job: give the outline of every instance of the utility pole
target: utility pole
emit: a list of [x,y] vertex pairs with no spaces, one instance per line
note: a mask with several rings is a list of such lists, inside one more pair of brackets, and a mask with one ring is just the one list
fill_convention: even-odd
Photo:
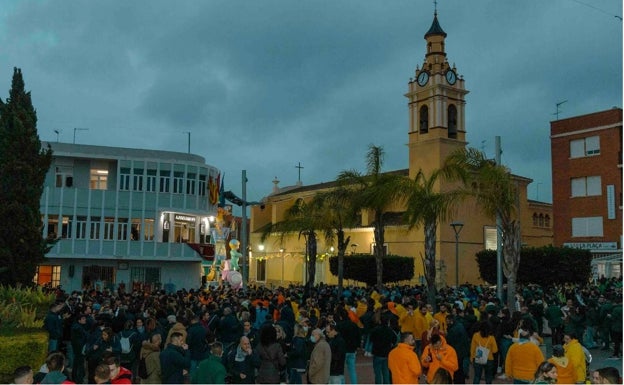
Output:
[[[502,262],[503,258],[502,251],[502,219],[499,213],[496,216],[497,240],[497,296],[502,304],[503,298],[503,275]],[[501,136],[495,136],[495,157],[496,165],[501,166],[501,155],[502,151],[501,146]]]

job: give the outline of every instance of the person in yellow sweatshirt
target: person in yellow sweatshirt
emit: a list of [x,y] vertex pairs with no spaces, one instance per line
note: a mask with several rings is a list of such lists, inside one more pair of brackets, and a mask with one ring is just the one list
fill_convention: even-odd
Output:
[[[487,321],[482,321],[479,325],[478,332],[474,333],[471,342],[470,355],[470,359],[474,367],[474,383],[480,383],[482,373],[485,372],[485,384],[491,384],[493,380],[495,372],[494,354],[498,352],[498,346]],[[476,363],[475,358],[477,354],[477,347],[483,347],[489,350],[488,351],[487,364]]]
[[576,371],[575,383],[584,383],[586,378],[586,366],[585,355],[582,347],[577,338],[576,334],[573,332],[564,332],[564,346],[565,355],[569,360],[572,365]]
[[574,366],[570,363],[569,359],[565,356],[565,352],[562,345],[554,345],[552,349],[553,349],[553,356],[547,360],[557,367],[558,378],[557,376],[557,384],[572,384],[576,382],[576,372]]
[[427,317],[427,310],[426,305],[421,305],[418,312],[415,315],[412,328],[414,337],[416,341],[416,350],[419,355],[422,351],[422,334],[428,329],[429,323]]

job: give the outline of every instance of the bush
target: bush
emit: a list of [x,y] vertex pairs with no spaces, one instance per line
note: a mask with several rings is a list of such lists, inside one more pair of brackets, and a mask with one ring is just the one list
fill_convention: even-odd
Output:
[[[557,284],[569,282],[587,282],[591,275],[591,253],[587,250],[549,246],[543,247],[527,247],[522,249],[517,279],[518,283],[526,284],[531,283],[542,285]],[[496,283],[496,250],[484,250],[476,253],[476,258],[482,279],[490,283]],[[506,283],[506,279],[503,275],[503,283]]]
[[[350,279],[365,283],[370,286],[376,285],[376,264],[374,255],[366,254],[347,255],[344,259],[344,270],[343,279]],[[412,257],[408,257],[392,255],[387,255],[383,261],[383,273],[382,278],[384,283],[403,281],[412,279],[414,275],[414,261]],[[331,273],[336,276],[338,275],[338,256],[332,256],[329,260]]]
[[45,361],[47,354],[47,350],[48,336],[46,332],[41,330],[24,330],[10,335],[0,335],[0,357],[4,357],[0,361],[0,380],[3,383],[11,383],[13,380],[12,375],[15,369],[20,366],[27,365],[31,366],[35,373]]

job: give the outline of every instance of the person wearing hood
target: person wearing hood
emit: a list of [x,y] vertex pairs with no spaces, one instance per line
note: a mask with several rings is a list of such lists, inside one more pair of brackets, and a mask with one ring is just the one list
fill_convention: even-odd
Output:
[[53,352],[47,357],[46,361],[46,365],[48,369],[48,372],[45,376],[41,382],[41,384],[74,384],[74,382],[68,380],[67,376],[62,372],[64,371],[65,357],[62,353],[58,352]]
[[571,384],[576,382],[576,374],[574,366],[570,363],[569,359],[565,356],[565,352],[562,345],[554,345],[552,349],[553,349],[553,356],[547,360],[556,366],[558,375],[556,384]]
[[576,377],[574,382],[579,383],[584,383],[586,376],[586,367],[585,354],[582,346],[578,340],[576,334],[572,331],[564,332],[564,347],[565,355],[569,360],[571,364],[575,369],[576,373]]
[[255,383],[255,368],[260,365],[258,356],[254,354],[250,340],[246,337],[242,335],[236,348],[231,350],[226,359],[228,369],[232,377],[231,382],[235,384],[251,384]]
[[434,375],[439,368],[444,368],[453,376],[458,369],[459,365],[456,351],[453,347],[447,344],[445,338],[439,334],[432,334],[430,342],[423,350],[421,361],[422,367],[427,368],[427,382],[432,383]]
[[512,344],[507,353],[504,367],[506,376],[513,379],[514,383],[529,383],[534,380],[534,376],[540,364],[544,361],[544,357],[540,348],[534,343],[530,342],[528,331],[521,330],[519,336],[519,340]]
[[[149,341],[144,341],[140,353],[139,360],[140,362],[138,375],[141,376],[141,384],[158,384],[162,383],[160,360],[160,347],[162,340],[162,336],[158,333],[152,335]],[[145,373],[141,373],[141,362],[144,362],[145,369]]]

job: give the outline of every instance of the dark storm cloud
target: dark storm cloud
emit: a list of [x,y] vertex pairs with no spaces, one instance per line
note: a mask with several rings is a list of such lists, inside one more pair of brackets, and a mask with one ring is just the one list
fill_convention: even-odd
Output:
[[[277,176],[282,187],[297,182],[297,163],[303,163],[302,180],[306,185],[331,180],[343,169],[363,169],[368,144],[382,145],[386,152],[386,170],[407,168],[407,84],[427,52],[423,36],[433,20],[433,2],[400,0],[389,2],[357,1],[135,1],[88,2],[78,1],[7,1],[0,10],[0,97],[6,97],[13,65],[22,68],[38,112],[40,137],[54,141],[53,129],[63,129],[59,140],[71,142],[73,127],[89,127],[78,134],[78,143],[187,151],[187,132],[191,132],[191,150],[225,172],[227,188],[240,191],[240,169],[248,170],[248,196],[257,200],[271,192],[271,180]],[[460,1],[438,1],[439,22],[445,31],[448,60],[467,81],[467,140],[493,157],[494,136],[502,136],[503,162],[515,173],[535,180],[528,194],[541,199],[550,200],[550,120],[554,120],[555,104],[564,100],[559,117],[570,117],[622,105],[622,22],[612,16],[621,13],[621,4],[613,0],[593,0],[590,7],[572,0],[506,2],[490,0]]]

